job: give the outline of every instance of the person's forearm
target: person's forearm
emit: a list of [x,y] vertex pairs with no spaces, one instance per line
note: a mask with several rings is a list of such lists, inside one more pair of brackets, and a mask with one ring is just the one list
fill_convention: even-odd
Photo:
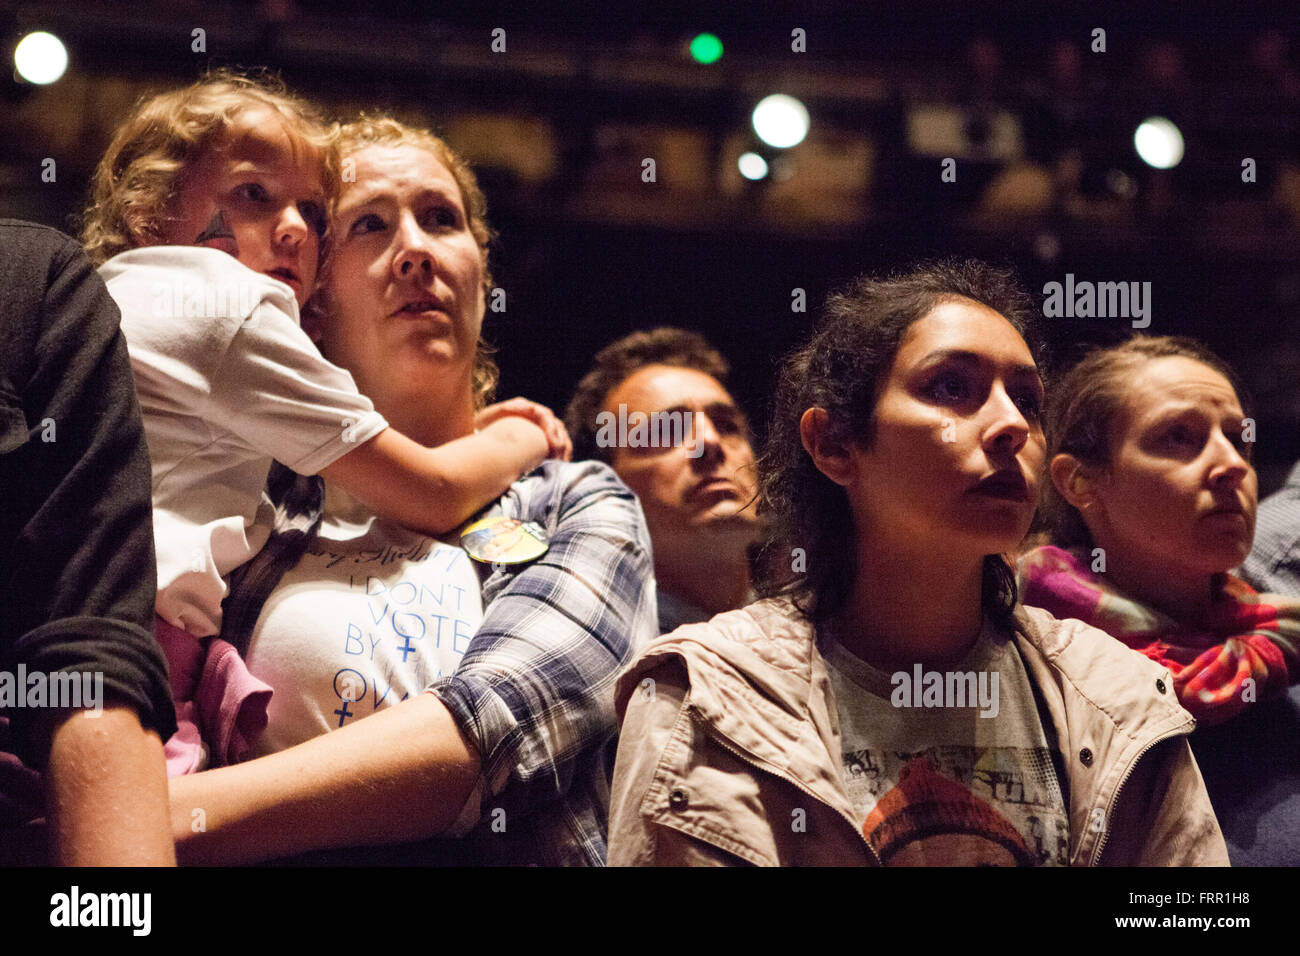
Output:
[[172,866],[176,861],[168,820],[168,796],[162,743],[155,733],[143,729],[134,710],[123,706],[108,706],[96,717],[77,711],[55,717],[46,771],[46,801],[50,831],[51,862],[61,865],[114,866]]
[[501,495],[523,473],[543,460],[549,448],[543,430],[522,418],[513,416],[493,422],[480,431],[431,449],[421,445],[390,428],[342,457],[320,472],[327,481],[336,483],[376,513],[423,533],[437,535],[448,532]]
[[541,429],[523,418],[509,417],[492,422],[475,433],[449,442],[429,451],[437,463],[436,470],[447,484],[447,493],[437,507],[435,519],[442,522],[442,531],[453,529],[499,497],[522,474],[544,461],[547,451],[547,442]]
[[432,837],[452,826],[477,782],[480,766],[478,753],[463,737],[449,711],[435,695],[425,693],[348,726],[286,750],[246,763],[170,780],[172,829],[181,863],[247,863],[333,847],[402,842]]

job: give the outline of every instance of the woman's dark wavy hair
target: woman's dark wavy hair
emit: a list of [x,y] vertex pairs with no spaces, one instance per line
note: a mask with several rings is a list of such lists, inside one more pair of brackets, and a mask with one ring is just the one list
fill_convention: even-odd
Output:
[[[912,270],[885,278],[860,277],[828,299],[821,324],[809,342],[786,358],[780,370],[769,436],[759,466],[761,505],[773,526],[758,567],[756,588],[762,597],[789,596],[801,612],[815,620],[824,620],[845,605],[855,578],[854,528],[846,492],[818,470],[800,440],[800,418],[809,407],[826,409],[833,438],[869,445],[873,437],[875,408],[907,329],[941,303],[966,298],[1002,314],[1024,339],[1040,369],[1046,368],[1044,349],[1031,300],[1011,273],[976,260],[947,260],[916,265]],[[1018,600],[1014,572],[1006,557],[996,554],[984,559],[982,606],[997,621],[1007,623]],[[795,548],[804,550],[804,573],[790,571]]]
[[[1229,364],[1196,340],[1179,336],[1147,336],[1140,333],[1117,345],[1093,350],[1067,372],[1050,395],[1046,406],[1047,462],[1059,454],[1069,454],[1094,469],[1109,469],[1115,447],[1116,431],[1123,417],[1130,384],[1143,366],[1158,358],[1179,357],[1199,362],[1222,375],[1234,389],[1246,418],[1253,418],[1253,400],[1239,377]],[[1093,540],[1080,512],[1067,502],[1049,479],[1037,526],[1050,530],[1051,543],[1059,547],[1092,550]]]

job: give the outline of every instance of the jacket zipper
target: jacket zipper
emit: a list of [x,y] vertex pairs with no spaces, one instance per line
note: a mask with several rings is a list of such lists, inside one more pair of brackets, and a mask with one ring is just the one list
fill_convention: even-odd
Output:
[[876,866],[883,866],[877,853],[850,817],[838,809],[829,805],[821,798],[813,793],[801,782],[758,759],[741,748],[705,719],[696,707],[690,706],[692,718],[714,739],[734,755],[758,769],[788,783],[814,801],[820,803],[830,809],[846,822],[867,851]]
[[1111,831],[1111,822],[1113,814],[1123,787],[1131,776],[1142,758],[1155,746],[1177,736],[1186,736],[1181,731],[1172,731],[1157,738],[1144,747],[1134,759],[1130,765],[1113,793],[1106,809],[1106,828],[1093,855],[1089,865],[1093,867],[1098,866],[1103,852]]

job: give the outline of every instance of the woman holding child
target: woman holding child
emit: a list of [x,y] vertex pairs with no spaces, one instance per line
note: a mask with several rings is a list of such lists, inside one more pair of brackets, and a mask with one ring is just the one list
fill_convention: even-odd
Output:
[[[1165,672],[1092,627],[1020,605],[1006,554],[1017,548],[1033,517],[1045,454],[1038,356],[1029,303],[1006,276],[977,263],[928,267],[888,280],[861,279],[830,301],[823,327],[782,368],[768,450],[760,466],[762,494],[778,529],[761,586],[768,599],[656,640],[619,683],[617,702],[623,720],[611,802],[611,864],[797,864],[972,865],[1225,864],[1225,847],[1186,739],[1195,722],[1179,705]],[[998,679],[994,706],[933,696],[921,687],[896,692],[921,672]]]
[[[604,466],[539,460],[568,457],[568,439],[548,411],[521,400],[483,407],[496,376],[479,339],[488,278],[483,197],[469,169],[437,138],[386,119],[344,127],[341,151],[300,102],[240,79],[219,78],[182,92],[178,139],[203,116],[221,163],[213,182],[202,179],[202,150],[184,146],[162,174],[176,176],[176,197],[155,232],[139,231],[128,244],[207,245],[205,267],[232,269],[236,258],[285,315],[244,316],[231,330],[244,367],[264,386],[241,403],[225,357],[205,376],[190,375],[183,361],[158,361],[171,387],[150,387],[158,435],[183,414],[229,442],[194,441],[177,462],[209,461],[208,476],[221,476],[223,450],[236,445],[249,475],[274,456],[324,477],[323,517],[317,479],[275,474],[285,525],[263,548],[269,517],[218,479],[182,501],[224,496],[222,516],[203,523],[196,577],[219,582],[192,601],[207,612],[193,620],[168,614],[160,598],[160,637],[172,626],[206,646],[198,661],[198,730],[217,763],[257,759],[171,780],[174,828],[182,861],[247,862],[345,846],[408,843],[403,852],[364,854],[367,861],[601,863],[604,857],[605,749],[614,733],[611,682],[654,626],[648,537],[637,501]],[[471,516],[516,519],[544,529],[543,553],[511,565],[473,562],[452,531]],[[324,280],[320,355],[296,326],[318,261]],[[273,689],[264,720],[240,721],[244,689]],[[328,229],[318,213],[341,186],[336,214]],[[227,570],[245,583],[219,607]],[[293,347],[263,347],[268,325]],[[172,339],[161,329],[150,340],[165,357]],[[155,456],[155,506],[166,476]],[[247,653],[247,674],[231,661],[234,647]],[[194,364],[210,361],[198,343],[186,354]],[[203,683],[215,674],[226,680],[207,698]],[[273,439],[243,427],[252,415]],[[129,176],[121,176],[109,193],[129,192]],[[293,172],[305,162],[320,172],[316,177]],[[205,396],[229,391],[219,408]],[[463,837],[413,846],[429,837]]]

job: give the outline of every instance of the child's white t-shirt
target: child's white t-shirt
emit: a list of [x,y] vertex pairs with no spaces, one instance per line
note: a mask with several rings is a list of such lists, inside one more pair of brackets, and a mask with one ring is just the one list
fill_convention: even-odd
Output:
[[127,251],[106,262],[99,271],[121,312],[151,459],[158,584],[157,611],[164,619],[198,637],[219,633],[225,575],[257,554],[269,535],[269,508],[256,523],[272,458],[305,475],[313,475],[387,428],[387,422],[358,391],[350,374],[325,360],[300,327],[296,301],[289,286],[250,269],[225,252],[200,247],[156,246]]

